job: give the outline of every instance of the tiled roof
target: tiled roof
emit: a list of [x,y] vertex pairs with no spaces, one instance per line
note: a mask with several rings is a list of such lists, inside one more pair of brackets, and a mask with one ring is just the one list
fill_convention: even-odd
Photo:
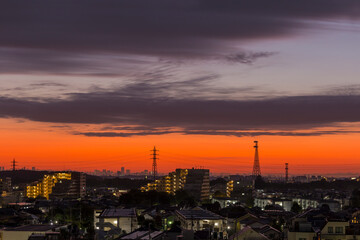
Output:
[[188,219],[192,219],[194,220],[199,219],[210,220],[214,220],[223,219],[223,217],[210,211],[199,208],[195,208],[197,209],[179,210],[178,211],[177,209],[176,214],[183,218]]
[[100,214],[99,218],[107,218],[124,217],[135,217],[136,215],[135,209],[129,209],[113,208],[109,208],[111,209],[106,209]]

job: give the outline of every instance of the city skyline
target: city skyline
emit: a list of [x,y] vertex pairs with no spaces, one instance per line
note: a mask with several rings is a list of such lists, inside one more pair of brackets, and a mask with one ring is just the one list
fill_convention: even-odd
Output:
[[360,154],[357,144],[360,134],[360,69],[357,65],[360,61],[360,3],[352,0],[316,1],[305,0],[270,2],[265,0],[247,1],[171,1],[154,0],[150,5],[147,0],[131,1],[66,1],[60,4],[44,0],[30,3],[23,0],[17,3],[6,1],[0,10],[3,20],[0,29],[0,147],[0,166],[9,166],[12,159],[16,158],[20,165],[29,168],[61,170],[68,169],[86,172],[104,168],[116,171],[125,166],[135,172],[152,169],[151,151],[154,145],[159,149],[158,172],[166,173],[178,168],[190,168],[203,165],[214,173],[248,174],[252,172],[254,153],[252,142],[258,140],[261,171],[263,175],[284,174],[284,164],[289,163],[289,175],[317,174],[340,175],[360,175]]

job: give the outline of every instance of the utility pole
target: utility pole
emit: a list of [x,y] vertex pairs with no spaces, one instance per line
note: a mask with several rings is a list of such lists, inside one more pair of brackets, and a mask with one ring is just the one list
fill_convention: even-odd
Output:
[[153,152],[152,155],[153,162],[152,166],[153,178],[154,182],[155,182],[157,175],[157,165],[158,153],[156,153],[160,150],[157,150],[155,146],[154,147],[152,151]]

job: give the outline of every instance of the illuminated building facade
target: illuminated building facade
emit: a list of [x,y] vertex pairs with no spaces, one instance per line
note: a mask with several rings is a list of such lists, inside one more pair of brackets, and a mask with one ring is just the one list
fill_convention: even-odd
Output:
[[80,197],[84,196],[86,191],[85,186],[86,182],[85,174],[79,173],[73,172],[75,173],[57,173],[45,175],[42,180],[33,183],[27,186],[26,195],[29,198],[35,198],[39,196],[44,197],[48,199],[53,196],[58,197]]
[[226,195],[227,197],[231,197],[231,192],[232,192],[234,188],[234,184],[233,180],[231,180],[227,182],[226,187]]
[[147,186],[141,188],[142,191],[149,191],[153,190],[157,191],[166,192],[170,194],[174,194],[178,190],[183,189],[196,198],[196,199],[203,200],[209,199],[210,192],[209,169],[192,169],[175,169],[177,170],[168,174],[168,175],[156,180],[152,183],[148,183]]
[[165,176],[160,179],[154,180],[156,181],[152,183],[148,183],[147,186],[141,188],[142,191],[149,191],[153,190],[157,191],[166,192],[170,194],[174,194],[178,190],[183,189],[186,181],[186,175],[188,174],[188,170],[186,169],[175,169],[177,170],[168,174],[170,175]]

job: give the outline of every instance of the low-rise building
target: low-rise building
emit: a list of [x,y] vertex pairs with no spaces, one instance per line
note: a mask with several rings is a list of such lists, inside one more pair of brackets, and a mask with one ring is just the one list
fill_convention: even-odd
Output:
[[336,240],[341,240],[360,239],[360,233],[352,230],[348,227],[350,226],[349,219],[343,217],[324,210],[319,210],[313,209],[303,213],[292,219],[291,224],[285,233],[288,240],[311,240],[315,239]]
[[181,224],[181,228],[186,230],[190,230],[197,231],[207,230],[218,235],[222,237],[227,235],[227,231],[226,222],[225,218],[219,215],[207,210],[205,210],[199,207],[194,208],[186,210],[176,210],[176,215]]
[[[3,240],[28,240],[30,236],[35,235],[33,234],[41,235],[43,236],[47,234],[50,235],[54,233],[60,233],[60,229],[62,228],[66,229],[66,226],[44,225],[26,225],[24,226],[9,228],[1,229],[0,232],[0,239]],[[58,238],[54,238],[52,239],[56,239]]]
[[212,203],[218,202],[219,203],[221,208],[224,208],[235,205],[238,201],[237,199],[228,197],[213,197],[211,200]]
[[228,240],[269,240],[272,238],[269,238],[263,234],[254,230],[254,229],[248,226],[237,232],[228,238],[230,239]]
[[281,207],[286,211],[290,211],[292,207],[293,203],[293,201],[289,199],[268,198],[267,198],[255,198],[254,201],[254,205],[255,207],[259,207],[263,210],[264,210],[266,206],[271,205],[269,206],[277,205]]
[[136,212],[134,208],[128,209],[114,208],[110,208],[112,209],[104,209],[99,216],[99,221],[97,224],[96,228],[97,228],[102,231],[106,232],[112,230],[120,230],[120,233],[129,233],[133,231],[138,228],[138,225]]

